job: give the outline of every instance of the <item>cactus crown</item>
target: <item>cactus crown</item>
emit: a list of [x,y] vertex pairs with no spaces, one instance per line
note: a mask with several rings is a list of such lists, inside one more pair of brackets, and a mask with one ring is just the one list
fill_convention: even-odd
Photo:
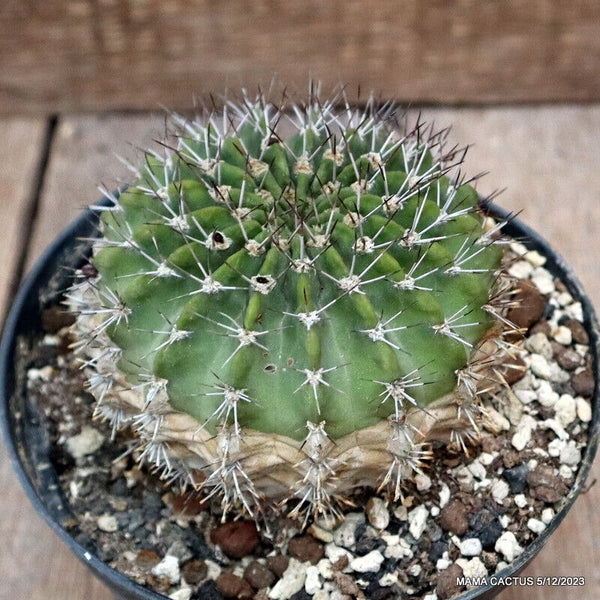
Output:
[[[350,107],[344,97],[276,107],[260,96],[226,103],[221,111],[191,122],[175,115],[176,141],[159,152],[148,151],[134,181],[102,214],[102,236],[95,241],[93,261],[99,276],[74,285],[68,300],[79,315],[77,330],[100,414],[134,424],[145,444],[141,454],[160,467],[220,493],[227,508],[238,501],[250,512],[261,497],[299,498],[315,510],[328,510],[336,493],[363,484],[399,484],[402,476],[421,464],[424,440],[439,437],[462,443],[464,434],[476,434],[480,390],[503,339],[497,292],[502,250],[478,208],[478,194],[456,171],[463,153],[445,150],[444,135],[419,123],[409,131],[401,128],[395,104],[377,105],[372,99],[361,109]],[[482,349],[489,339],[497,340],[494,351]]]

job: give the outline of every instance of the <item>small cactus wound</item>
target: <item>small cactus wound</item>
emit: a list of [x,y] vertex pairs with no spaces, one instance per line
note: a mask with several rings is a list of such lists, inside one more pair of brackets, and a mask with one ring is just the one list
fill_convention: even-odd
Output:
[[262,95],[226,103],[223,109],[192,121],[173,115],[176,133],[160,152],[148,151],[134,183],[102,209],[101,234],[93,243],[94,277],[80,277],[68,293],[67,303],[77,313],[75,350],[82,354],[99,415],[110,420],[115,429],[129,425],[139,434],[139,458],[159,469],[167,479],[187,483],[221,499],[224,509],[256,514],[268,506],[284,507],[294,515],[334,514],[354,489],[364,485],[398,496],[404,480],[412,478],[432,456],[432,441],[464,449],[476,438],[486,413],[482,403],[502,382],[503,363],[510,352],[513,327],[505,317],[513,289],[502,268],[503,252],[498,225],[483,215],[476,192],[457,170],[465,153],[445,148],[445,135],[419,123],[411,130],[401,124],[395,104],[378,105],[371,99],[362,109],[351,107],[342,93],[328,101],[312,96],[307,103],[274,106]]

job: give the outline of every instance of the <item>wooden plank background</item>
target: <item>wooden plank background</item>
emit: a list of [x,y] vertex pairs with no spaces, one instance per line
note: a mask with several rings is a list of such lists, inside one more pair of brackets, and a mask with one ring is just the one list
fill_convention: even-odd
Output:
[[506,0],[498,3],[475,0],[343,0],[148,0],[4,0],[0,14],[0,114],[38,114],[115,109],[154,109],[163,104],[176,109],[190,108],[194,95],[261,83],[268,85],[275,73],[292,86],[304,87],[310,76],[328,86],[343,82],[353,91],[358,85],[410,102],[487,103],[600,100],[600,6],[597,0]]
[[[543,233],[574,267],[596,305],[600,306],[600,270],[597,265],[600,252],[600,171],[597,158],[600,145],[600,104],[580,107],[559,106],[507,108],[425,109],[423,114],[443,126],[454,123],[452,139],[461,143],[475,142],[466,161],[468,172],[491,171],[479,184],[482,194],[506,186],[509,190],[500,197],[501,204],[513,210],[523,209],[522,219]],[[50,240],[86,205],[98,200],[96,185],[102,182],[111,187],[125,171],[112,152],[132,157],[136,150],[129,143],[146,144],[163,130],[161,117],[149,115],[61,116],[55,128],[43,119],[0,119],[0,184],[0,208],[7,231],[0,246],[0,281],[6,299],[6,283],[15,278],[15,260],[29,267]],[[3,543],[0,555],[0,600],[110,600],[111,595],[85,570],[38,517],[24,495],[9,464],[4,448],[0,448],[0,537]],[[589,600],[600,597],[600,521],[597,515],[600,502],[600,484],[582,496],[525,575],[586,576],[585,588],[511,588],[501,593],[499,600]],[[596,462],[590,481],[600,476],[600,462]],[[24,215],[35,215],[35,221],[23,224]],[[29,234],[22,235],[24,224]]]

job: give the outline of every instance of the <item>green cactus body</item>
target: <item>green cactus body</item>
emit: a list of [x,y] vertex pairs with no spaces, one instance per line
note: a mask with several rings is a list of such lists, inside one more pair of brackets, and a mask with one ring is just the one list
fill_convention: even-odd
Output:
[[259,99],[228,107],[221,123],[211,116],[201,123],[180,120],[176,149],[161,155],[149,152],[136,180],[102,215],[102,237],[96,241],[93,261],[99,277],[75,285],[69,298],[79,316],[77,327],[91,373],[90,382],[102,414],[134,423],[146,445],[142,453],[159,467],[187,476],[200,469],[227,506],[239,503],[252,512],[259,499],[299,499],[314,510],[329,511],[335,495],[362,483],[398,485],[400,470],[418,469],[424,452],[422,442],[435,437],[437,411],[450,413],[449,433],[462,443],[461,432],[476,428],[478,393],[482,380],[481,365],[491,358],[484,345],[501,322],[493,304],[503,252],[478,209],[478,196],[469,184],[448,180],[453,156],[444,154],[440,137],[424,135],[422,126],[400,136],[391,106],[339,113],[328,103],[312,102],[291,111],[292,134],[282,140],[276,127],[285,114]]

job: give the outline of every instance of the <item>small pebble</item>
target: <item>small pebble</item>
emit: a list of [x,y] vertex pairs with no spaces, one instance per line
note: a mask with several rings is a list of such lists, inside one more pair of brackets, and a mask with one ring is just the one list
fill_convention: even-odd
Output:
[[529,262],[535,267],[540,267],[544,265],[547,261],[546,257],[540,254],[537,250],[533,250],[525,252],[524,258]]
[[346,559],[351,560],[355,557],[347,550],[332,543],[325,545],[325,554],[328,559],[335,565],[339,560],[345,557]]
[[482,551],[482,546],[481,541],[477,538],[467,538],[461,542],[459,547],[460,551],[463,556],[471,557],[480,555]]
[[568,480],[572,478],[573,474],[572,468],[568,465],[564,464],[561,464],[559,468],[559,473],[560,477],[564,480]]
[[533,276],[531,279],[541,293],[545,295],[548,295],[555,291],[554,283],[551,277],[543,276],[539,275],[537,276]]
[[229,572],[224,572],[216,579],[216,584],[218,589],[224,598],[229,599],[249,600],[254,597],[254,592],[248,582],[234,574]]
[[581,452],[574,441],[569,441],[560,451],[559,459],[561,464],[572,466],[576,466],[580,463],[581,459]]
[[324,559],[320,560],[317,566],[319,573],[323,578],[327,580],[333,578],[333,570],[332,565],[330,560],[324,558]]
[[312,537],[307,535],[295,537],[290,541],[288,546],[289,554],[303,562],[309,562],[315,566],[324,555],[324,547]]
[[545,529],[546,528],[546,524],[540,520],[534,518],[530,518],[527,522],[527,527],[533,532],[538,534],[542,533]]
[[525,508],[528,504],[528,502],[524,494],[521,493],[514,496],[514,501],[516,505],[520,508]]
[[253,588],[258,589],[266,588],[271,586],[275,580],[275,576],[271,570],[259,562],[254,559],[246,568],[244,572],[244,577],[250,584]]
[[487,471],[485,467],[478,460],[474,460],[471,464],[467,465],[467,467],[474,477],[481,480],[485,479],[487,475]]
[[523,548],[518,543],[514,534],[514,533],[506,531],[497,540],[495,544],[495,550],[503,555],[510,564],[513,560],[523,552]]
[[533,266],[528,262],[524,260],[520,260],[511,265],[508,271],[509,274],[517,279],[524,280],[529,278],[533,271]]
[[510,309],[508,313],[507,318],[516,325],[523,328],[528,329],[541,318],[546,304],[546,299],[532,283],[526,280],[520,282],[518,291],[515,295],[515,300],[516,306]]
[[537,354],[533,354],[528,357],[530,367],[533,374],[543,379],[549,379],[551,374],[551,368],[546,358],[541,355]]
[[491,492],[493,498],[498,504],[502,504],[503,500],[508,496],[510,490],[509,485],[506,481],[499,479],[495,479],[492,485]]
[[580,302],[575,302],[565,308],[565,313],[571,318],[579,322],[583,322],[583,310],[582,306]]
[[590,422],[592,417],[592,412],[590,404],[582,397],[578,397],[576,400],[577,415],[580,420],[585,423]]
[[505,469],[502,475],[510,487],[511,494],[519,494],[523,492],[525,488],[527,475],[529,472],[529,466],[525,463],[508,469]]
[[169,595],[169,600],[190,600],[193,591],[191,587],[185,586],[173,592]]
[[452,500],[441,512],[439,522],[442,528],[455,534],[461,536],[465,534],[469,526],[469,522],[467,516],[467,511],[463,503],[458,500]]
[[464,577],[471,578],[487,577],[488,573],[487,567],[484,564],[479,557],[475,557],[469,560],[462,558],[457,559],[456,563],[462,568]]
[[564,324],[567,327],[571,330],[573,340],[577,343],[587,345],[589,342],[589,337],[587,332],[583,324],[578,320],[570,318],[566,320]]
[[229,557],[238,559],[250,555],[258,543],[259,539],[255,523],[247,520],[236,521],[228,522],[214,529],[210,533],[210,538],[213,543],[220,546],[224,553]]
[[517,427],[515,434],[511,437],[511,443],[516,450],[521,451],[525,448],[530,441],[532,434],[532,430],[534,423],[533,419],[529,415],[525,415]]
[[559,397],[559,394],[553,390],[551,384],[547,381],[541,381],[537,390],[538,401],[545,407],[551,407],[555,404]]
[[576,351],[571,348],[562,348],[557,354],[556,359],[559,366],[567,371],[573,371],[581,364],[581,360],[580,356]]
[[574,374],[571,379],[571,384],[576,394],[586,397],[591,397],[594,391],[595,383],[593,374],[590,368],[586,368]]
[[350,562],[350,567],[353,571],[361,573],[373,572],[377,572],[384,561],[384,556],[378,550],[374,550],[363,556],[355,558]]
[[463,576],[463,569],[457,564],[455,563],[450,565],[447,569],[439,573],[437,580],[436,591],[439,600],[446,600],[454,596],[465,588],[456,582]]
[[180,574],[179,561],[177,557],[171,555],[167,555],[151,571],[154,576],[167,578],[172,584],[178,583],[180,579]]
[[428,475],[424,473],[417,473],[414,478],[418,491],[423,492],[428,490],[432,487],[432,482]]
[[294,558],[290,558],[289,565],[281,578],[268,593],[268,597],[274,600],[287,600],[303,588],[306,580],[306,573],[308,566],[302,563]]
[[366,508],[367,512],[367,517],[372,526],[382,531],[388,527],[390,520],[390,516],[385,502],[381,499],[376,497],[373,497],[368,500]]
[[569,346],[572,342],[572,332],[568,327],[564,326],[559,326],[553,333],[553,338],[559,343],[565,346]]
[[557,401],[554,406],[555,416],[558,422],[565,428],[575,420],[577,413],[576,403],[574,398],[567,394],[563,394]]
[[420,539],[427,524],[427,519],[429,514],[425,505],[420,505],[408,513],[409,531],[416,541]]
[[439,503],[440,508],[444,508],[448,502],[450,498],[451,493],[448,485],[444,482],[442,482],[439,493],[440,502]]
[[542,356],[547,359],[552,358],[553,352],[551,344],[547,337],[544,333],[535,333],[527,338],[524,345],[531,352]]
[[332,532],[328,530],[321,527],[315,523],[314,523],[308,528],[307,532],[315,538],[326,543],[329,543],[333,541],[333,536]]
[[93,453],[101,447],[105,438],[97,429],[89,426],[84,426],[79,434],[66,439],[66,448],[73,458],[78,459]]
[[97,522],[98,528],[102,531],[110,533],[116,532],[118,529],[118,523],[116,517],[112,515],[105,514],[98,517]]
[[541,515],[541,519],[543,523],[547,525],[551,522],[555,515],[555,512],[553,508],[549,507],[543,510]]
[[322,584],[320,580],[319,569],[315,566],[309,566],[306,571],[306,578],[304,584],[304,588],[307,594],[313,596],[316,592],[322,588]]
[[336,545],[351,549],[355,546],[356,540],[355,531],[359,524],[365,523],[365,515],[362,513],[350,513],[346,515],[344,521],[333,533],[333,540]]

